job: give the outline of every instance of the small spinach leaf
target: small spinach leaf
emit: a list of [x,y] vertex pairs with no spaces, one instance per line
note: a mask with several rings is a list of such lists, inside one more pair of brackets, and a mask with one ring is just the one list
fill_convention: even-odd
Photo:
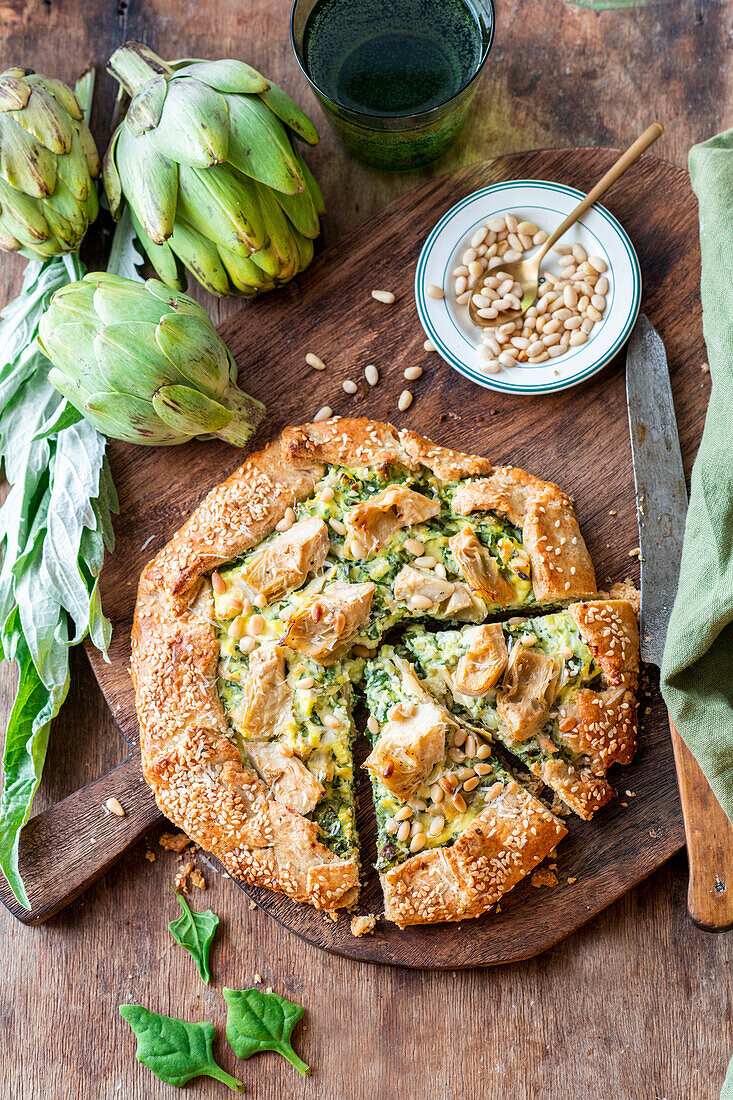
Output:
[[151,1012],[141,1005],[119,1005],[119,1012],[131,1027],[138,1040],[136,1058],[167,1084],[180,1087],[193,1077],[203,1075],[212,1077],[226,1084],[234,1091],[243,1092],[244,1085],[219,1067],[213,1059],[212,1046],[215,1030],[209,1022],[191,1023]]
[[204,983],[208,984],[210,980],[209,961],[209,950],[220,919],[210,910],[199,912],[192,910],[185,899],[181,894],[177,894],[182,912],[181,916],[169,923],[169,931],[178,944],[188,950],[195,960],[199,973]]
[[291,1031],[304,1013],[303,1008],[274,993],[265,993],[255,989],[239,991],[223,988],[223,995],[228,1007],[226,1030],[227,1039],[239,1058],[246,1059],[259,1052],[266,1050],[277,1051],[293,1064],[301,1074],[308,1074],[311,1070],[295,1053],[290,1042]]

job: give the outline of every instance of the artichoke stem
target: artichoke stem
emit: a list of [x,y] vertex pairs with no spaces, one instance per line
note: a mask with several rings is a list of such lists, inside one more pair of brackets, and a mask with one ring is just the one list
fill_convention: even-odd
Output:
[[118,81],[129,95],[133,96],[156,75],[170,75],[173,70],[145,44],[131,40],[115,51],[109,59],[108,70]]
[[237,446],[244,446],[252,436],[265,415],[266,410],[263,404],[233,385],[226,393],[217,399],[223,405],[233,413],[232,418],[227,426],[213,434],[227,442]]

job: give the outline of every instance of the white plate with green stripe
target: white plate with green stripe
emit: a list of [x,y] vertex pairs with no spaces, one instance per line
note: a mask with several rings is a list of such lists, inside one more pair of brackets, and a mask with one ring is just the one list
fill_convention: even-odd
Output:
[[[641,304],[641,270],[634,248],[619,222],[599,203],[568,231],[561,244],[581,244],[589,256],[599,257],[606,262],[609,285],[603,319],[595,325],[585,343],[541,364],[518,363],[493,375],[482,371],[477,349],[481,342],[481,331],[470,322],[467,307],[456,304],[452,271],[459,265],[472,236],[488,219],[511,213],[551,233],[584,196],[581,190],[545,181],[521,180],[494,184],[469,195],[450,209],[432,230],[421,252],[416,269],[415,290],[417,309],[424,331],[444,360],[459,372],[479,385],[498,392],[534,395],[560,391],[586,381],[603,368],[616,354],[630,335]],[[559,255],[551,251],[542,263],[544,267],[560,275]],[[445,291],[442,299],[429,298],[426,288],[433,283]]]

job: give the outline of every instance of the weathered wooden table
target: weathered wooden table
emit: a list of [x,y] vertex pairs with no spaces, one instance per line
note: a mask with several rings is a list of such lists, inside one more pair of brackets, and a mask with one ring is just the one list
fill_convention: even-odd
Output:
[[[168,883],[178,869],[174,856],[157,846],[157,833],[128,854],[115,869],[61,915],[38,929],[22,927],[2,910],[0,961],[0,1100],[65,1100],[70,1097],[139,1100],[173,1095],[133,1058],[133,1038],[116,1013],[119,1002],[132,1000],[187,1019],[210,1019],[223,1032],[222,984],[242,988],[256,979],[305,1005],[307,1016],[295,1035],[299,1052],[312,1064],[313,1078],[303,1079],[274,1053],[238,1064],[224,1042],[217,1043],[221,1063],[244,1079],[248,1093],[266,1100],[316,1096],[325,1100],[455,1097],[559,1100],[568,1095],[591,1100],[708,1100],[717,1094],[733,1044],[728,937],[702,934],[686,918],[686,862],[681,856],[577,934],[537,960],[490,970],[420,973],[349,962],[308,947],[244,902],[241,893],[202,864],[209,890],[192,900],[210,905],[222,918],[209,990],[201,986],[188,956],[175,947],[165,927],[177,910]],[[309,156],[329,204],[324,236],[328,244],[419,180],[497,153],[541,146],[592,144],[626,145],[654,118],[666,124],[667,135],[654,152],[684,166],[688,147],[730,123],[733,91],[728,72],[733,25],[733,5],[720,0],[499,0],[495,45],[471,120],[458,146],[441,162],[418,176],[383,176],[348,162],[323,123],[321,145]],[[69,81],[92,60],[100,72],[93,127],[101,147],[106,143],[114,83],[103,75],[104,63],[114,47],[129,38],[145,39],[165,56],[236,57],[248,60],[287,88],[322,123],[292,58],[288,38],[289,0],[0,0],[0,67],[27,65]],[[74,654],[70,696],[56,724],[37,806],[39,810],[110,768],[126,751],[82,653]],[[4,257],[0,274],[0,300],[8,300],[19,288],[23,263]],[[188,1087],[197,1098],[222,1096],[222,1085],[203,1078]],[[9,713],[14,679],[3,667],[0,690],[2,719]],[[237,302],[209,303],[217,320],[237,309]]]

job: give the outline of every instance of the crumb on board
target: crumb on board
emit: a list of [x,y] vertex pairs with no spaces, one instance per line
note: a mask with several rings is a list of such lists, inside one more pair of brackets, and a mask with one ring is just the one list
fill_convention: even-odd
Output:
[[151,849],[147,848],[145,852],[145,859],[152,863],[156,861],[157,857],[155,853]]
[[198,868],[194,867],[194,869],[190,872],[189,877],[193,885],[202,890],[206,890],[207,886],[206,882],[202,873]]
[[701,365],[700,370],[704,373],[708,373],[710,372],[710,368],[708,362],[703,362]]
[[569,884],[573,884],[577,881],[577,877],[573,876],[567,878],[567,883]]
[[181,852],[191,843],[190,839],[185,833],[181,832],[174,834],[165,832],[159,837],[159,845],[163,848],[170,851]]
[[258,984],[256,985],[262,984],[262,977],[260,973],[256,972],[254,976],[254,984]]
[[352,918],[350,926],[351,932],[355,937],[360,937],[374,933],[376,922],[376,916],[373,914],[367,914],[365,915],[357,915]]
[[194,864],[190,861],[183,865],[179,872],[174,876],[174,890],[178,893],[188,894],[188,877],[194,869]]
[[269,995],[273,992],[273,987],[271,986],[267,986],[265,990],[265,993]]
[[256,904],[254,901],[250,900],[248,908],[252,910],[256,909]]
[[325,918],[333,923],[337,923],[339,919],[339,915],[338,911],[324,911]]
[[531,877],[531,882],[533,886],[538,888],[543,886],[547,886],[553,888],[558,884],[558,876],[548,867],[539,867],[533,873]]

